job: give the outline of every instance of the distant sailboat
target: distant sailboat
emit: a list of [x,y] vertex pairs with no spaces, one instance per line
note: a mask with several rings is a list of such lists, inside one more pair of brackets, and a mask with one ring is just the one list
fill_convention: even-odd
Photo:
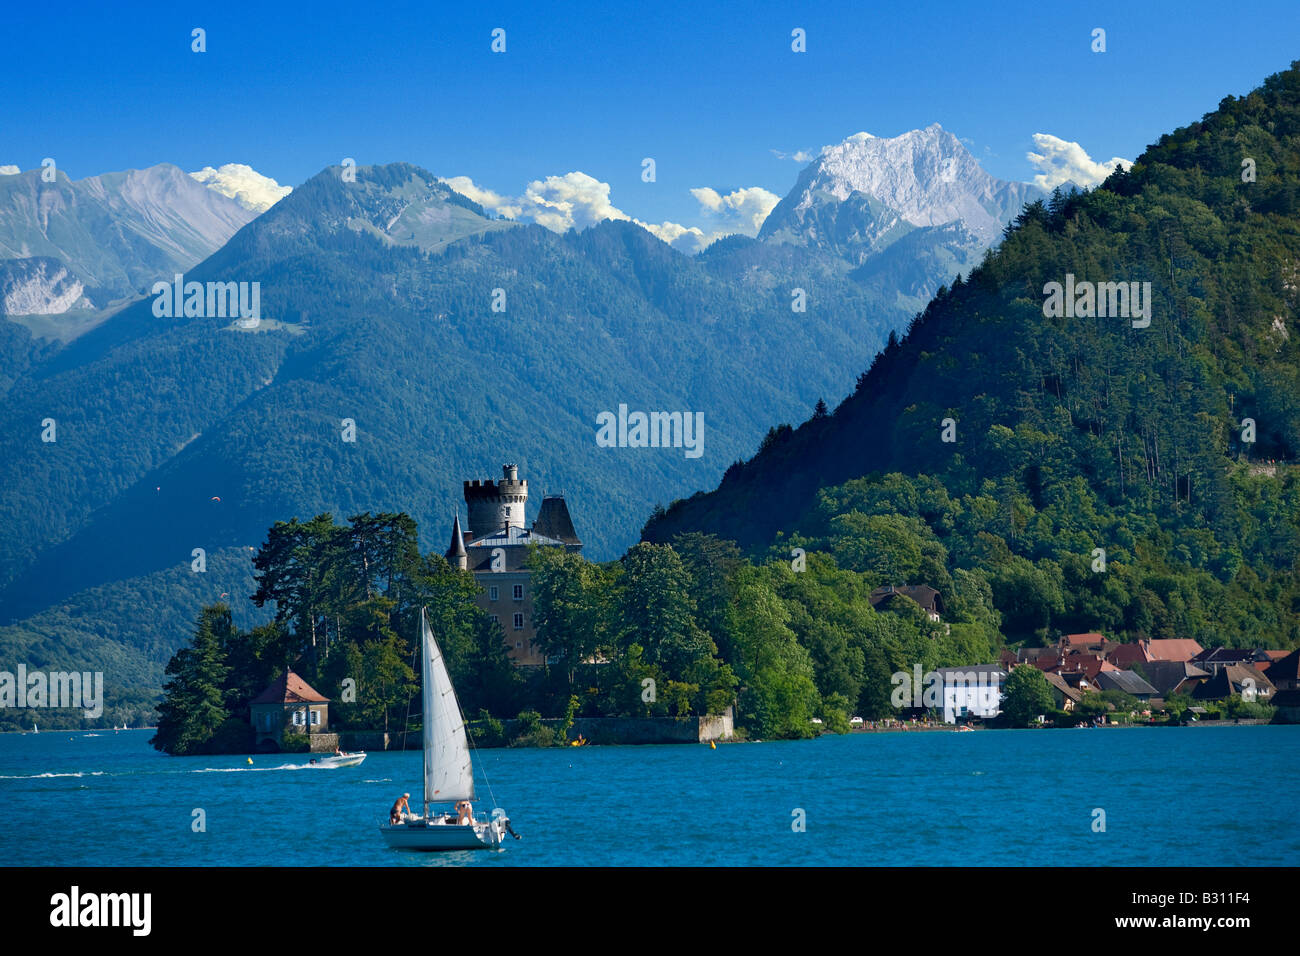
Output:
[[34,721],[33,729],[33,733],[35,734],[39,733],[39,731],[36,723]]
[[[430,804],[469,805],[475,798],[473,767],[462,715],[442,656],[422,609],[421,613],[423,724],[423,816],[409,816],[400,822],[381,825],[380,830],[389,847],[429,851],[498,848],[511,828],[504,810],[495,808],[490,819],[474,819],[471,807],[464,813],[430,812]],[[467,816],[468,822],[458,822]]]

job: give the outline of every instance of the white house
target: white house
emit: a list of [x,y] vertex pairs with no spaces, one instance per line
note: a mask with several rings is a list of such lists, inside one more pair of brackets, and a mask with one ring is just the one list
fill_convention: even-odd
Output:
[[1002,696],[1002,687],[1008,673],[995,663],[951,668],[942,668],[935,671],[942,679],[942,698],[943,720],[949,724],[963,723],[974,717],[989,718],[999,715]]

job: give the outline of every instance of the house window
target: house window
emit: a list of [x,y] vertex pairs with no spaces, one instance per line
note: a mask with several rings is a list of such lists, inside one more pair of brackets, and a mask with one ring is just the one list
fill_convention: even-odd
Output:
[[522,601],[524,594],[524,589],[522,584],[515,584],[513,587],[513,599],[516,601]]
[[302,710],[295,710],[293,713],[293,717],[292,721],[295,726],[302,726],[304,723]]
[[310,712],[310,725],[320,725],[320,712],[314,710]]
[[516,613],[514,616],[514,629],[518,630],[524,628],[524,617],[522,613]]
[[517,640],[516,645],[516,649],[520,649],[522,646],[522,642]]
[[499,591],[498,587],[494,585],[489,587],[489,596],[490,600],[494,602],[498,600],[499,596]]

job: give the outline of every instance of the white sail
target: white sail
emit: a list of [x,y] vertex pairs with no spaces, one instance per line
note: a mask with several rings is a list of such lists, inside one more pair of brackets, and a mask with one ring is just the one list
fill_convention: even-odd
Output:
[[429,803],[475,800],[472,764],[462,715],[439,648],[422,609],[421,619],[423,667],[422,671],[423,709],[424,798],[426,818]]

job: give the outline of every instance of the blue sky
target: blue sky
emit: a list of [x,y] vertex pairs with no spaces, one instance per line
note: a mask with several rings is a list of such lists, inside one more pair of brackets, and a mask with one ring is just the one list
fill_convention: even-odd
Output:
[[[750,0],[740,3],[469,4],[450,9],[428,4],[305,3],[252,5],[11,4],[0,40],[5,92],[0,104],[0,163],[32,168],[48,155],[73,177],[167,161],[187,169],[242,162],[290,186],[349,155],[362,164],[403,160],[513,197],[531,181],[578,170],[608,185],[613,205],[645,221],[700,222],[701,208],[689,189],[759,187],[784,196],[803,165],[772,152],[814,151],[862,129],[885,137],[938,122],[961,138],[991,174],[1029,181],[1037,170],[1025,157],[1037,132],[1079,143],[1094,160],[1135,157],[1161,133],[1197,119],[1228,93],[1244,93],[1300,56],[1300,9],[1293,0],[1232,3],[778,3]],[[207,30],[207,53],[191,53],[190,30]],[[641,160],[656,158],[657,182],[641,182]],[[1107,52],[1089,50],[1094,27],[1107,30]],[[488,49],[494,27],[506,29],[506,53]],[[806,29],[807,53],[792,53],[790,32]]]

